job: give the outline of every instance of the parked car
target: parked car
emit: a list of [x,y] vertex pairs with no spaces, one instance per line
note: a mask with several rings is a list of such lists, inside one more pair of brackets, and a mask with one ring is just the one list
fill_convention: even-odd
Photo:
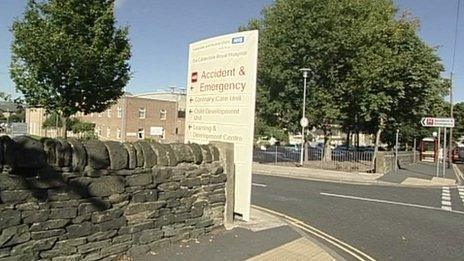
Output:
[[291,144],[284,146],[285,150],[292,152],[300,152],[301,150],[301,145],[299,144]]
[[452,159],[453,163],[458,163],[456,162],[463,163],[464,161],[464,147],[456,147],[452,152]]

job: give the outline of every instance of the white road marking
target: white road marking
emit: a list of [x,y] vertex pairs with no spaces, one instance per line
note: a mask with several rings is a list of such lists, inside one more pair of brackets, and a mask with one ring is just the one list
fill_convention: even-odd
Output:
[[254,205],[251,206],[254,208],[266,212],[267,212],[280,217],[284,219],[291,224],[314,236],[320,238],[344,251],[356,259],[362,261],[374,261],[376,260],[365,253],[338,239],[332,236],[327,234],[320,230],[309,225],[302,221],[279,212],[274,211],[269,209]]
[[459,195],[464,206],[464,186],[458,186]]
[[450,211],[452,210],[451,198],[450,191],[449,187],[443,187],[442,190],[442,199],[441,203],[442,205],[441,207],[443,210]]
[[267,187],[267,185],[265,184],[256,183],[252,183],[252,186],[263,187]]
[[[444,211],[444,209],[430,206],[427,206],[415,204],[406,203],[390,201],[386,200],[376,199],[366,198],[353,196],[334,194],[321,192],[320,194],[322,195],[341,198],[358,200],[372,202],[389,204],[396,205],[411,207],[422,208],[422,209],[435,210]],[[458,211],[452,210],[448,212],[459,214],[464,214],[464,212],[462,211]]]

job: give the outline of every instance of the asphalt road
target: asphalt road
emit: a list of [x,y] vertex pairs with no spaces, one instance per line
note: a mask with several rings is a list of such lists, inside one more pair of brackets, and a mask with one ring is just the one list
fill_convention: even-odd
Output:
[[[463,260],[464,254],[464,196],[459,195],[458,188],[452,186],[448,189],[436,188],[413,188],[344,184],[255,175],[253,177],[252,204],[264,207],[298,219],[335,237],[366,253],[377,260]],[[447,207],[446,196],[449,190],[451,206],[451,211],[442,209]]]

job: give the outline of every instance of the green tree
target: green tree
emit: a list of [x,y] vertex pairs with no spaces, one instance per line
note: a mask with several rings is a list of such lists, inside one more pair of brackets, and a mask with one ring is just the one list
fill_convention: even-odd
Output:
[[[419,124],[421,118],[433,112],[434,107],[443,103],[443,97],[448,89],[448,82],[441,77],[443,67],[435,49],[430,47],[421,40],[417,34],[418,22],[406,15],[395,21],[393,12],[391,13],[390,24],[381,29],[378,33],[371,35],[378,36],[368,45],[368,51],[362,53],[356,60],[359,64],[355,67],[357,71],[349,79],[353,85],[361,86],[363,90],[357,98],[356,104],[361,105],[357,108],[367,131],[372,130],[369,126],[375,126],[378,141],[383,130],[393,133],[398,129],[403,129],[405,143],[410,143],[414,135],[411,130],[421,128]],[[392,135],[384,135],[384,137],[392,137]],[[386,142],[395,141],[390,139]]]
[[[43,129],[44,128],[51,129],[57,129],[62,128],[63,124],[63,121],[61,121],[60,113],[54,112],[48,115],[42,124]],[[67,127],[67,129],[69,129],[71,121],[66,121]]]
[[456,142],[457,141],[461,141],[462,143],[462,138],[464,135],[464,102],[461,102],[454,105],[453,115],[455,119],[455,127],[453,131],[453,136]]
[[[401,124],[410,125],[419,122],[420,117],[429,112],[436,102],[440,102],[447,89],[446,82],[439,76],[443,69],[435,50],[424,43],[417,35],[418,22],[405,14],[397,19],[397,9],[391,0],[372,1],[368,0],[329,0],[325,1],[309,0],[277,0],[275,4],[263,10],[264,18],[258,22],[253,19],[248,28],[260,30],[260,47],[258,73],[257,114],[263,124],[285,128],[292,132],[299,131],[298,121],[301,117],[302,93],[302,76],[298,69],[311,67],[314,76],[309,84],[307,114],[311,124],[329,134],[331,126],[340,123],[345,131],[376,133],[378,142],[384,128],[398,128]],[[326,137],[326,144],[331,141]]]
[[[86,137],[92,138],[94,137],[95,123],[85,122],[78,118],[72,117],[66,121],[66,129],[70,130],[80,138],[88,138]],[[42,125],[43,128],[52,129],[61,129],[63,126],[63,121],[60,120],[60,116],[57,112],[49,114]]]
[[130,68],[128,62],[131,56],[127,27],[118,29],[115,25],[114,6],[114,0],[99,1],[61,0],[35,1],[29,0],[23,18],[14,22],[11,30],[14,38],[12,45],[12,60],[10,73],[17,89],[23,93],[27,103],[32,106],[40,106],[46,109],[48,113],[59,112],[63,121],[67,120],[70,116],[78,112],[90,113],[103,111],[120,97],[123,93],[123,89],[130,77]]
[[289,138],[288,133],[285,128],[283,129],[276,127],[266,125],[262,120],[262,119],[258,118],[257,120],[256,118],[255,129],[255,135],[258,137],[266,137],[270,138],[273,137],[279,141],[280,142],[287,143]]
[[11,95],[7,94],[8,93],[2,92],[0,90],[0,101],[11,101]]

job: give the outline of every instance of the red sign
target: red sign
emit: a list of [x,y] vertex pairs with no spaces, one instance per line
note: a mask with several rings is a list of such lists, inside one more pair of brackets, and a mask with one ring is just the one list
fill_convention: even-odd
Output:
[[198,79],[198,73],[197,72],[193,72],[191,76],[191,81],[192,83],[196,83]]
[[437,127],[450,128],[454,128],[455,126],[455,122],[454,118],[439,118],[429,117],[425,117],[421,119],[421,122],[422,126],[427,127]]

